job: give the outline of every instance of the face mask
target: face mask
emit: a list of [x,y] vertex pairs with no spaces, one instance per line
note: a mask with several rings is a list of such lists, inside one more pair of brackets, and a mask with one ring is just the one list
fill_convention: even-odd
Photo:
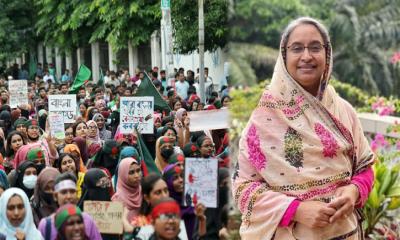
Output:
[[174,149],[161,149],[161,153],[162,157],[165,157],[163,158],[167,159],[174,153]]
[[37,176],[35,175],[27,175],[29,176],[24,176],[23,179],[23,185],[28,189],[33,189],[35,187],[37,180]]
[[54,198],[52,193],[45,193],[47,192],[43,193],[42,197],[44,201],[50,205],[52,205],[54,202]]

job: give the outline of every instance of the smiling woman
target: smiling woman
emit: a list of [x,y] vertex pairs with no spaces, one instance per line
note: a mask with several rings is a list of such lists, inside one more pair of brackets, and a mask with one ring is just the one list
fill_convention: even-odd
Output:
[[40,233],[36,228],[33,221],[32,211],[29,202],[28,198],[24,192],[20,189],[16,188],[10,188],[5,191],[0,199],[0,232],[6,236],[6,239],[29,240],[39,240],[43,239]]
[[243,215],[243,221],[240,231],[242,239],[310,239],[362,239],[361,218],[358,212],[365,202],[371,189],[374,179],[371,167],[374,161],[374,156],[364,135],[355,111],[350,104],[336,94],[329,82],[332,69],[332,50],[327,29],[320,22],[312,18],[302,17],[291,22],[284,31],[280,45],[280,52],[271,82],[266,88],[243,133],[239,145],[238,163],[233,178],[233,193],[239,208]]

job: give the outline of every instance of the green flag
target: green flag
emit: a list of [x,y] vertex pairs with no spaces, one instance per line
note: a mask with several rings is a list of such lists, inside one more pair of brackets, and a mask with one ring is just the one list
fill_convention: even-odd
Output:
[[36,73],[37,69],[37,64],[35,56],[32,54],[30,54],[29,69],[29,79],[34,80],[35,78]]
[[144,78],[141,82],[138,88],[138,90],[135,96],[154,96],[154,106],[155,110],[159,110],[162,111],[164,110],[168,112],[172,111],[168,104],[167,103],[160,94],[146,73]]
[[81,86],[85,84],[90,78],[91,74],[91,70],[83,64],[81,64],[78,71],[76,75],[73,83],[69,91],[70,94],[76,94]]
[[160,172],[157,167],[154,160],[151,155],[147,147],[146,146],[141,134],[139,132],[138,134],[137,144],[139,152],[139,153],[141,157],[142,165],[142,169],[144,173],[145,177],[146,176],[150,173],[155,173],[159,175],[160,175]]

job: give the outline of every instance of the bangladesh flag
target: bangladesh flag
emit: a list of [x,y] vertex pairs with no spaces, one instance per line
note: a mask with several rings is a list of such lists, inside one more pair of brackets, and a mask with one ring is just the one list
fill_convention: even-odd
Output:
[[91,70],[83,64],[81,64],[75,78],[73,83],[69,91],[70,94],[76,94],[79,90],[81,86],[88,82],[91,76]]
[[165,111],[169,112],[172,111],[168,104],[167,103],[160,94],[146,73],[144,78],[141,82],[138,88],[138,90],[135,96],[153,96],[154,98],[154,106],[155,110]]

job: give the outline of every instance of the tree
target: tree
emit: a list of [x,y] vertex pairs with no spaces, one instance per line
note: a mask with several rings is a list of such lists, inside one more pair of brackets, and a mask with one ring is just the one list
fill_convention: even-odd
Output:
[[112,1],[106,0],[63,0],[59,1],[35,0],[37,7],[42,10],[39,13],[39,19],[36,25],[39,34],[43,35],[46,42],[65,49],[69,49],[97,41],[106,41],[110,43],[114,50],[126,48],[128,40],[135,46],[149,41],[152,32],[160,27],[161,13],[159,1],[155,0],[144,1],[140,0],[129,1],[117,0]]
[[[183,1],[175,1],[171,2],[171,15],[173,28],[174,44],[174,50],[179,53],[184,54],[190,53],[198,49],[198,10],[197,1],[181,0]],[[204,11],[205,43],[205,51],[214,51],[219,47],[223,48],[227,44],[228,38],[228,0],[204,0]]]
[[392,49],[399,46],[400,36],[400,26],[398,23],[400,20],[400,0],[375,1],[371,0],[357,0],[349,1],[343,0],[338,2],[335,9],[337,13],[331,22],[330,30],[334,49],[334,74],[337,78],[345,81],[374,93],[393,94],[398,94],[393,87],[396,83],[394,69],[390,67],[389,59]]
[[35,11],[33,6],[32,1],[28,0],[14,1],[0,0],[0,6],[3,6],[2,11],[0,11],[0,61],[4,61],[9,59],[14,58],[20,54],[28,52],[30,48],[34,45],[35,39],[34,29],[31,22],[35,19]]
[[230,22],[231,28],[231,36],[230,41],[239,42],[256,43],[279,49],[280,36],[282,31],[289,21],[299,16],[306,15],[306,9],[299,0],[250,0],[246,1],[238,0],[234,4],[234,9],[235,13]]

